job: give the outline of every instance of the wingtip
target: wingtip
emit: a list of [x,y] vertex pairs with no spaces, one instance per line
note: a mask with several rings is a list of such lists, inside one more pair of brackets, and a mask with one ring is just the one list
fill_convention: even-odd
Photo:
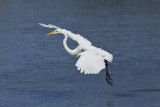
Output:
[[43,25],[45,25],[41,23],[37,23],[42,26]]

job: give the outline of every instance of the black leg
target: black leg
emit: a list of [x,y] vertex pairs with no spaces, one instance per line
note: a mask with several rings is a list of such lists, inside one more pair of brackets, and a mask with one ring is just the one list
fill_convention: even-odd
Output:
[[106,65],[106,80],[112,87],[113,85],[112,80],[108,72],[108,65],[107,60],[104,60],[104,61]]

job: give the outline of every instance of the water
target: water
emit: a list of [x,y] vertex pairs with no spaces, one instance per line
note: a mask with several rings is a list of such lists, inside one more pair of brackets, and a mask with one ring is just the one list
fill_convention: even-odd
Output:
[[[43,1],[37,0],[1,0],[0,3],[0,82],[0,107],[20,107],[24,106],[31,107],[79,107],[83,106],[88,107],[150,107],[160,107],[160,77],[159,79],[160,61],[160,12],[159,1],[155,0],[142,1],[136,0],[85,0],[47,0]],[[107,84],[105,80],[105,69],[98,75],[87,75],[81,74],[76,69],[75,64],[78,59],[74,56],[70,56],[64,49],[62,43],[63,35],[56,35],[47,37],[44,35],[52,31],[52,29],[43,28],[36,23],[40,22],[48,24],[49,23],[54,24],[60,27],[70,30],[75,33],[78,33],[89,39],[93,44],[95,46],[105,49],[114,55],[114,59],[112,63],[109,64],[109,71],[113,79],[114,86],[112,87]],[[69,39],[68,43],[71,48],[76,47],[76,43]]]

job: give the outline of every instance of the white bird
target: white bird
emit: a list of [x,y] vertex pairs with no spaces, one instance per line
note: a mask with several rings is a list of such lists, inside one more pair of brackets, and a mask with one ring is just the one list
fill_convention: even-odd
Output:
[[[72,55],[76,55],[80,57],[75,65],[80,72],[86,74],[98,74],[101,70],[105,68],[106,65],[106,81],[111,85],[113,85],[112,80],[110,77],[110,75],[108,73],[108,65],[107,61],[112,62],[113,56],[113,55],[106,51],[101,49],[91,45],[93,44],[85,38],[78,34],[75,34],[70,31],[66,30],[67,29],[62,29],[54,25],[48,24],[48,25],[40,23],[39,23],[41,26],[49,28],[52,28],[57,29],[47,34],[47,36],[53,34],[55,34],[60,33],[64,35],[63,45],[65,49],[68,53]],[[76,48],[72,50],[68,47],[66,42],[67,42],[68,37],[69,37],[74,40],[80,45],[76,47]]]

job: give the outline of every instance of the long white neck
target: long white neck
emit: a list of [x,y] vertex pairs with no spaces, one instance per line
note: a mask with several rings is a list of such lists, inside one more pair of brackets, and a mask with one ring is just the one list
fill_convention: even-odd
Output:
[[68,53],[72,55],[76,55],[80,52],[81,52],[82,49],[79,49],[81,48],[77,46],[74,50],[69,49],[66,42],[67,42],[68,37],[67,34],[64,34],[65,37],[63,41],[63,45],[65,49]]

